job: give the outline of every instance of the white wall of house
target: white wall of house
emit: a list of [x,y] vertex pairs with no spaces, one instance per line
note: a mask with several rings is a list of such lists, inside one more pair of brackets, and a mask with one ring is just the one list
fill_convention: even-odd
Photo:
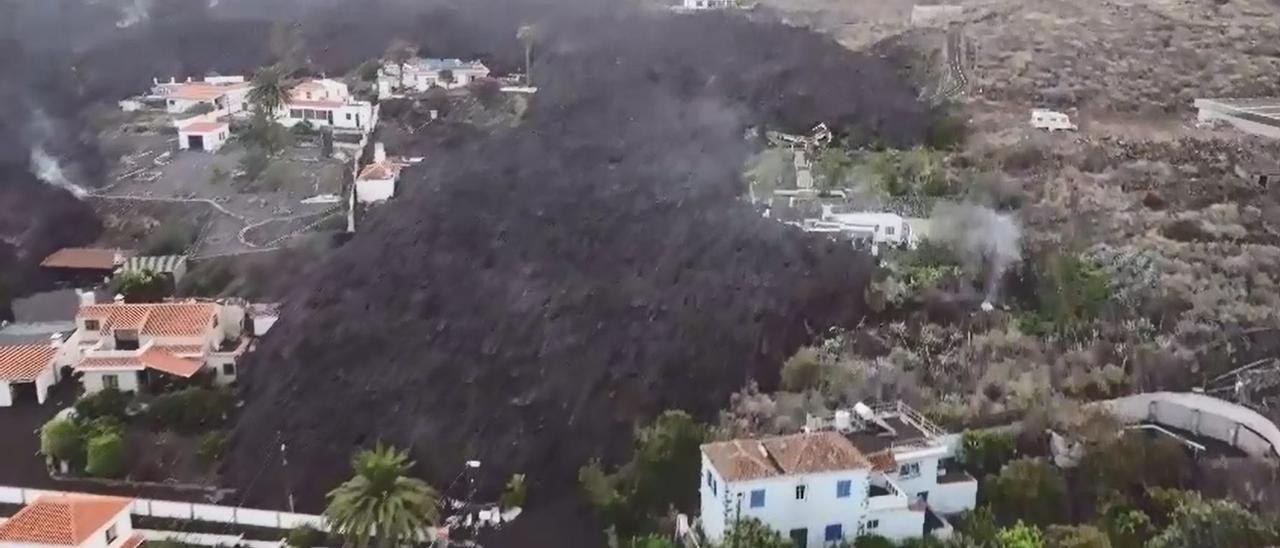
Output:
[[47,398],[48,390],[56,381],[56,367],[52,362],[49,367],[44,370],[35,380],[38,403],[43,404]]
[[101,391],[105,388],[104,377],[110,375],[115,376],[118,382],[118,390],[125,392],[140,392],[140,383],[141,371],[135,370],[95,370],[93,371],[84,371],[81,380],[86,393],[91,394]]
[[207,152],[216,152],[224,145],[230,136],[228,126],[224,126],[217,131],[201,132],[190,132],[179,129],[179,136],[178,141],[180,150],[191,150],[191,136],[197,136],[201,142],[199,150]]
[[200,104],[206,104],[218,111],[221,107],[215,99],[210,99],[202,100],[174,97],[169,97],[165,99],[166,108],[166,112],[173,114],[181,114],[186,112],[193,107]]
[[937,485],[937,475],[939,459],[946,455],[946,447],[931,447],[912,451],[894,451],[894,456],[899,468],[893,475],[894,481],[901,486],[910,499],[915,500],[925,494],[928,501],[932,502],[932,491]]
[[213,354],[207,359],[204,368],[214,374],[214,379],[217,384],[225,385],[234,382],[238,376],[238,365],[236,362],[236,356],[225,354]]
[[[755,518],[788,537],[797,529],[805,529],[808,547],[824,546],[828,526],[838,526],[841,538],[852,540],[867,517],[864,505],[868,497],[869,469],[860,469],[812,474],[773,477],[755,480],[724,483],[704,455],[700,492],[702,496],[702,519],[704,530],[712,541],[719,541],[737,518]],[[847,497],[838,497],[838,481],[850,481],[850,489]],[[752,507],[753,491],[764,491],[764,504]],[[882,525],[888,529],[897,530],[911,526],[895,522]],[[707,481],[708,470],[717,484],[716,493],[712,493]],[[796,499],[798,486],[804,486],[804,499]],[[903,519],[896,514],[886,514],[885,520]],[[915,528],[912,536],[921,536],[923,528]]]
[[396,187],[396,180],[394,177],[389,179],[365,179],[357,180],[356,185],[357,198],[360,203],[368,203],[384,201],[394,196]]
[[0,381],[0,407],[7,407],[12,406],[13,402],[12,391],[10,384],[6,381]]
[[[924,510],[914,511],[908,508],[893,508],[869,513],[863,523],[864,527],[861,533],[867,535],[878,535],[896,541],[923,536],[925,521],[925,514]],[[856,538],[857,534],[850,534],[849,539]],[[810,546],[814,546],[811,542]]]
[[975,509],[978,484],[974,478],[963,481],[940,483],[930,491],[928,503],[936,512],[943,514],[950,514]]
[[336,129],[358,130],[365,131],[372,129],[375,115],[373,107],[369,102],[357,101],[338,106],[326,107],[296,105],[292,104],[281,110],[278,121],[284,126],[289,127],[306,122],[317,128],[324,127],[332,127]]

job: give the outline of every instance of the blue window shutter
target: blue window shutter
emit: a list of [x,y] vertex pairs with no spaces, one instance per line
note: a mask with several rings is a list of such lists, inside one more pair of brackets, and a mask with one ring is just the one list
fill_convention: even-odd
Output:
[[761,489],[756,490],[752,490],[750,494],[750,507],[753,508],[763,507],[765,504],[765,490]]
[[837,483],[837,498],[846,498],[850,496],[851,492],[851,480],[839,480]]
[[843,535],[842,526],[839,524],[833,524],[825,527],[824,541],[838,541],[843,539]]

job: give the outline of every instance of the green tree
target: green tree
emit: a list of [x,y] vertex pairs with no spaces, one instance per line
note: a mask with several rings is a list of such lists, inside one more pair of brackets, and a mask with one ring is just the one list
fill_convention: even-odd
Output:
[[765,525],[755,518],[743,518],[733,523],[729,528],[720,546],[727,548],[794,548],[791,539],[785,539],[781,534]]
[[842,148],[833,147],[823,150],[817,154],[813,164],[813,172],[815,176],[817,186],[822,189],[833,189],[845,186],[849,175],[854,165],[853,159],[849,152]]
[[510,508],[524,506],[527,495],[527,487],[524,474],[513,474],[508,481],[502,494],[499,499],[499,505],[503,508]]
[[436,491],[423,481],[407,475],[414,464],[405,452],[380,445],[374,449],[360,452],[353,458],[352,467],[356,475],[327,494],[328,504],[324,513],[334,532],[342,535],[357,548],[368,547],[376,532],[379,546],[386,548],[412,543],[423,535],[428,527],[436,522],[438,515]]
[[417,56],[417,48],[407,41],[400,39],[395,39],[388,47],[384,54],[384,58],[389,62],[398,66],[398,89],[404,90],[404,79],[408,62]]
[[66,462],[80,462],[84,452],[84,445],[81,430],[77,424],[70,420],[55,418],[44,425],[41,430],[41,454]]
[[103,416],[110,416],[122,420],[126,417],[126,410],[130,399],[130,395],[113,388],[109,388],[81,397],[75,404],[76,416],[78,420],[84,423]]
[[971,430],[964,433],[961,440],[962,444],[959,457],[966,470],[978,477],[998,473],[1002,467],[1016,456],[1016,438],[1010,433]]
[[324,533],[309,525],[303,525],[290,529],[286,539],[287,545],[293,548],[314,548],[321,545],[325,539]]
[[170,280],[167,276],[147,269],[126,271],[116,275],[112,281],[113,292],[124,296],[126,302],[133,303],[147,303],[158,302],[169,296],[172,290]]
[[1092,325],[1109,299],[1111,292],[1110,281],[1106,272],[1088,259],[1076,254],[1054,252],[1043,257],[1037,269],[1039,290],[1036,295],[1038,302],[1037,311],[1030,323],[1024,321],[1022,327],[1028,332],[1034,334],[1054,333],[1061,336],[1074,338],[1083,335]]
[[253,78],[248,96],[249,101],[259,113],[270,119],[274,119],[276,115],[290,100],[289,91],[282,69],[277,66],[262,68]]
[[[294,143],[294,134],[270,116],[260,111],[254,114],[240,138],[243,141],[259,148],[261,152],[270,157],[277,156]],[[250,150],[249,156],[258,151]]]
[[123,440],[119,434],[107,433],[90,439],[87,446],[87,462],[85,471],[92,476],[103,478],[120,478],[126,473],[125,450]]
[[1065,480],[1058,469],[1046,461],[1038,459],[1020,459],[1012,462],[1005,466],[1000,473],[987,483],[986,497],[998,521],[1005,524],[1021,520],[1033,525],[1042,526],[1065,521],[1064,509],[1067,505]]
[[895,544],[890,540],[883,536],[871,534],[872,535],[862,535],[857,537],[852,544],[853,548],[895,548]]
[[532,85],[531,59],[534,46],[538,38],[538,28],[530,24],[525,24],[520,26],[517,32],[517,39],[521,42],[524,47],[525,71],[525,81],[526,85]]
[[1208,548],[1213,547],[1258,548],[1272,545],[1278,540],[1276,532],[1257,516],[1233,502],[1222,500],[1207,501],[1192,501],[1181,505],[1174,511],[1172,523],[1146,544],[1150,548]]
[[1012,526],[1001,529],[997,534],[997,540],[1001,548],[1045,548],[1045,542],[1042,533],[1038,527],[1019,521]]
[[671,539],[665,536],[654,534],[650,534],[642,537],[638,537],[632,538],[620,543],[622,548],[677,548],[677,544]]
[[1048,548],[1113,548],[1108,536],[1097,528],[1090,525],[1051,525],[1045,531],[1045,543]]
[[1151,520],[1144,512],[1121,500],[1115,500],[1103,504],[1098,513],[1097,522],[1099,526],[1107,535],[1112,546],[1116,548],[1140,548],[1144,545],[1145,541],[1153,536],[1154,530]]
[[967,542],[974,547],[993,547],[997,541],[997,536],[999,528],[995,521],[995,517],[989,507],[981,506],[971,511],[963,513],[955,523],[956,528]]
[[801,348],[790,358],[785,362],[781,371],[781,384],[783,389],[790,392],[802,392],[806,390],[819,388],[822,380],[822,363],[817,349],[807,346]]

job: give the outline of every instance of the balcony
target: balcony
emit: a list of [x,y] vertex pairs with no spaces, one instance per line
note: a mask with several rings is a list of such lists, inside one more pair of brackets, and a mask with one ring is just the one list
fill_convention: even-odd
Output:
[[869,480],[867,494],[867,511],[877,511],[907,508],[910,501],[899,486],[882,473],[873,473]]
[[134,348],[121,348],[116,346],[114,338],[103,338],[84,351],[84,358],[133,358],[138,356],[150,348],[151,342],[149,341],[144,344],[130,345]]

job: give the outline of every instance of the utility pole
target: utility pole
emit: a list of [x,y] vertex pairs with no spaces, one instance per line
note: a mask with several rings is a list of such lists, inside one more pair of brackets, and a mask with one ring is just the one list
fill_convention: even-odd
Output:
[[289,510],[291,513],[295,512],[295,505],[294,496],[292,492],[288,471],[287,452],[287,446],[283,440],[281,432],[277,430],[277,439],[279,443],[282,469],[282,475],[284,482],[287,498]]

